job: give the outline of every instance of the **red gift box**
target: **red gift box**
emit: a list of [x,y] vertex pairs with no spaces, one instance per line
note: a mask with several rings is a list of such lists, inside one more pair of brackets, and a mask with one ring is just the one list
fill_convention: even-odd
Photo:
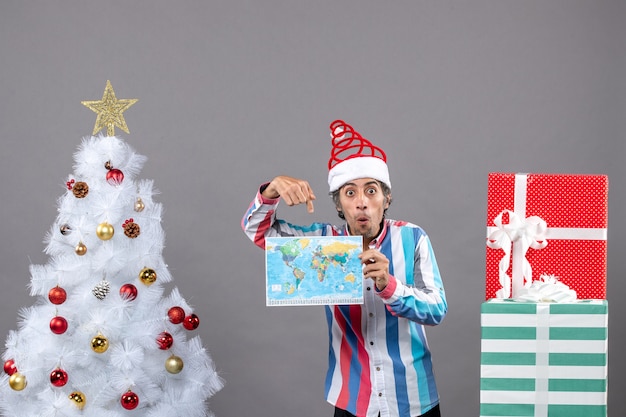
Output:
[[578,299],[606,299],[606,271],[608,208],[608,177],[604,175],[537,174],[490,173],[488,181],[486,272],[486,299],[514,297],[524,285],[538,279],[543,274],[554,275],[564,284],[576,291]]

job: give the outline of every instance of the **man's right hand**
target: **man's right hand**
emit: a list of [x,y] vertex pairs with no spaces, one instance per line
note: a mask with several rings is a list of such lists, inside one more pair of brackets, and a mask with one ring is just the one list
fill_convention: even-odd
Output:
[[290,206],[294,206],[300,204],[306,204],[308,213],[314,212],[313,201],[316,198],[308,182],[304,180],[286,176],[277,176],[271,181],[262,193],[265,198],[275,199],[276,198],[281,197],[286,204]]

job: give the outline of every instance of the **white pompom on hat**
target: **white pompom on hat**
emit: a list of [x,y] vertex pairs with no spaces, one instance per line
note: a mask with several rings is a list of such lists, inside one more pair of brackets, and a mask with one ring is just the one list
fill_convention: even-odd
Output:
[[348,124],[341,120],[336,120],[330,124],[332,147],[331,154],[328,164],[329,171],[328,176],[328,181],[330,192],[334,192],[350,181],[362,178],[372,178],[382,182],[391,188],[388,168],[386,162],[386,155],[383,150],[374,145],[370,141],[363,137]]

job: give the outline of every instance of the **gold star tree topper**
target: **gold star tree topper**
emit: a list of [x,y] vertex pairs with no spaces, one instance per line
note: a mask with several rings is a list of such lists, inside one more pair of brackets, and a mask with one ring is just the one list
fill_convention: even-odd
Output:
[[82,101],[81,103],[96,113],[97,117],[92,135],[94,135],[105,127],[107,128],[107,136],[114,136],[116,125],[125,132],[130,133],[122,113],[138,101],[138,99],[117,99],[113,90],[111,83],[108,79],[106,85],[102,99],[97,101]]

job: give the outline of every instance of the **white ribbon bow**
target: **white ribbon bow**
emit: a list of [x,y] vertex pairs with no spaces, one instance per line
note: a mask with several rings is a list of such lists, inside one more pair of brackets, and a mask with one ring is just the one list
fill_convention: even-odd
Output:
[[557,277],[553,275],[541,275],[540,279],[526,285],[515,299],[518,301],[543,302],[574,302],[577,298],[576,291],[573,290],[568,286],[558,281]]
[[[547,226],[546,222],[538,216],[531,216],[524,219],[510,210],[503,210],[494,220],[497,229],[490,234],[487,239],[487,246],[493,249],[502,249],[505,253],[499,264],[499,281],[502,288],[496,292],[497,298],[511,298],[511,281],[514,289],[524,287],[525,281],[532,282],[532,268],[525,256],[529,248],[542,249],[546,247],[548,243],[546,238]],[[513,252],[513,269],[511,278],[507,273],[511,251]],[[507,212],[509,216],[509,224],[503,224],[501,218]]]

